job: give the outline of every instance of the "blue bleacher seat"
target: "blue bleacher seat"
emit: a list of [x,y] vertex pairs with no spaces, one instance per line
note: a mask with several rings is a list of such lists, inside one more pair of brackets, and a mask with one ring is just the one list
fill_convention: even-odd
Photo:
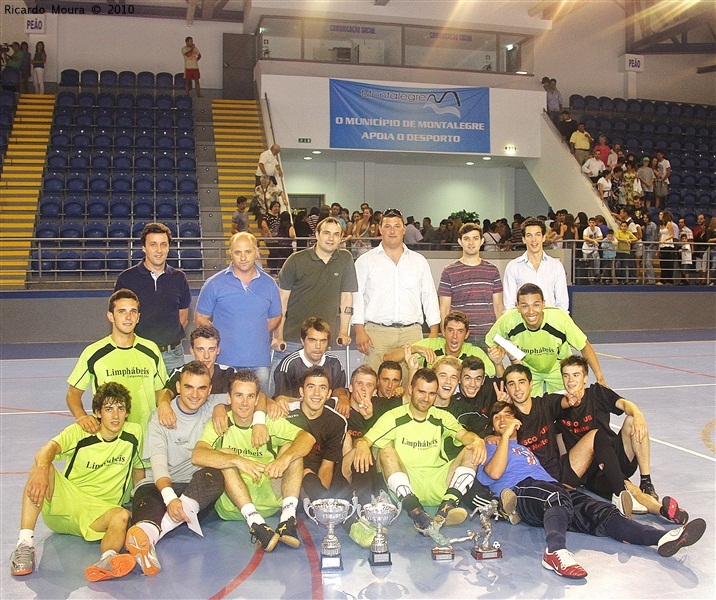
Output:
[[86,207],[86,199],[84,195],[68,195],[64,198],[63,205],[63,214],[65,219],[83,219]]
[[155,108],[154,103],[154,98],[151,94],[143,93],[136,96],[136,108],[140,110],[152,110]]
[[57,113],[53,119],[53,123],[56,128],[68,128],[72,126],[72,118],[71,114],[67,113]]
[[178,215],[180,219],[192,219],[197,220],[199,217],[199,204],[198,199],[194,196],[180,196],[178,200]]
[[177,161],[177,170],[181,172],[196,172],[196,162],[194,158],[188,157],[180,157]]
[[63,249],[57,253],[57,270],[60,271],[74,274],[79,273],[81,257],[79,252],[75,250]]
[[[139,239],[145,226],[147,225],[147,221],[143,220],[135,221],[132,226],[131,233],[131,237],[135,239]],[[132,251],[132,259],[134,263],[135,253],[138,251]],[[140,250],[142,259],[144,256],[144,252]]]
[[139,174],[134,177],[134,194],[147,195],[154,193],[154,180],[152,176],[147,174]]
[[82,252],[82,257],[81,257],[83,273],[94,272],[104,272],[106,265],[106,255],[102,250],[94,249],[90,249]]
[[658,101],[654,103],[654,114],[658,117],[664,117],[668,116],[669,111],[668,106],[665,102]]
[[673,119],[679,119],[681,116],[681,106],[677,103],[671,101],[668,105],[668,116]]
[[157,198],[156,205],[156,218],[160,221],[176,219],[177,208],[175,196],[162,197],[161,196]]
[[88,69],[81,71],[80,76],[80,85],[82,89],[89,88],[97,88],[99,84],[99,76],[97,70]]
[[118,75],[118,87],[123,88],[134,89],[136,86],[136,73],[132,71],[121,71]]
[[113,274],[117,274],[129,267],[129,254],[127,250],[114,249],[107,252],[106,259],[106,265],[109,272]]
[[167,174],[157,175],[156,185],[156,189],[157,193],[161,195],[165,195],[174,194],[176,187],[175,178]]
[[167,94],[159,94],[156,98],[155,105],[158,110],[169,110],[173,108],[173,100],[171,96]]
[[679,174],[672,171],[672,173],[669,178],[670,182],[670,186],[673,188],[679,188],[681,185],[681,177]]
[[185,243],[187,238],[201,238],[201,228],[198,222],[194,221],[188,221],[180,224],[178,229],[179,235],[182,245],[186,245]]
[[688,171],[692,171],[696,170],[696,161],[694,157],[689,156],[685,156],[682,161],[681,166],[683,170]]
[[696,187],[701,188],[709,188],[712,184],[710,176],[706,174],[702,174],[697,177],[696,183]]
[[709,193],[704,192],[699,195],[697,199],[697,205],[701,207],[706,207],[710,206],[711,202],[711,197]]
[[[127,247],[131,234],[131,229],[129,221],[114,220],[114,219],[108,224],[107,231],[107,236],[110,240],[109,245],[114,246]],[[116,201],[121,198],[113,197],[112,202]],[[130,200],[126,198],[128,202]]]
[[55,133],[51,135],[50,142],[50,147],[53,149],[68,149],[70,146],[70,136],[65,133]]
[[102,70],[99,75],[99,87],[102,89],[108,89],[113,90],[117,87],[118,81],[118,75],[116,71],[108,70]]
[[694,175],[690,173],[686,173],[682,178],[681,187],[684,188],[693,188],[697,187],[697,180]]
[[110,201],[109,206],[110,216],[114,222],[115,219],[126,219],[130,217],[131,213],[131,201],[129,196],[118,195],[114,195]]
[[83,230],[81,223],[74,221],[64,221],[60,226],[59,231],[62,241],[61,243],[63,247],[77,247],[81,246],[81,241]]
[[0,107],[8,109],[14,109],[17,103],[16,97],[15,93],[9,90],[0,90]]
[[128,129],[134,127],[134,115],[130,113],[124,112],[120,112],[116,114],[115,121],[115,127],[122,129]]
[[176,168],[175,161],[173,153],[166,152],[157,155],[155,164],[157,171],[164,172],[171,172]]
[[107,243],[102,239],[107,237],[107,224],[105,220],[104,222],[98,221],[91,221],[86,224],[83,229],[83,237],[88,239],[85,242],[85,246],[103,246]]
[[194,124],[192,117],[182,116],[177,116],[176,121],[176,127],[181,130],[193,130]]
[[87,171],[89,168],[91,155],[88,150],[76,150],[70,154],[68,167],[71,171],[79,173]]
[[697,197],[693,192],[687,191],[681,196],[681,205],[688,207],[691,207],[695,206]]
[[180,265],[183,270],[188,271],[200,270],[203,268],[202,259],[202,253],[200,249],[190,248],[181,250],[181,256]]
[[72,136],[72,149],[89,149],[92,144],[92,139],[90,135],[84,131],[80,131]]
[[177,187],[179,194],[196,194],[198,191],[198,187],[195,175],[191,174],[183,174],[179,177]]
[[111,181],[109,175],[105,172],[100,173],[92,173],[89,177],[89,192],[92,194],[108,194],[111,188]]
[[190,96],[184,95],[180,95],[175,97],[174,104],[175,108],[179,110],[192,110],[192,100]]
[[[43,221],[38,224],[35,230],[35,237],[40,239],[59,238],[59,224],[49,221]],[[53,242],[42,242],[44,247],[57,245]]]
[[641,114],[646,117],[650,117],[654,115],[654,103],[648,100],[641,100]]
[[137,114],[135,121],[135,127],[142,129],[147,129],[155,127],[155,122],[153,116],[148,113]]
[[56,255],[54,251],[43,248],[39,250],[33,250],[31,256],[31,270],[36,273],[43,274],[56,270]]
[[598,98],[598,109],[600,112],[611,113],[613,110],[613,103],[610,97],[602,96]]
[[125,133],[115,135],[114,144],[115,150],[130,150],[133,148],[134,144],[132,136]]
[[701,105],[695,105],[694,110],[694,118],[702,122],[706,122],[708,115],[708,107]]
[[627,104],[625,99],[617,97],[613,99],[614,112],[625,113],[627,109]]
[[153,197],[148,195],[142,196],[135,196],[132,205],[132,212],[135,219],[154,219],[155,214]]
[[152,150],[154,146],[154,139],[151,135],[142,134],[136,136],[134,143],[137,150]]
[[[132,251],[131,258],[130,262],[132,266],[142,261],[145,257],[144,251],[140,248],[139,248]],[[137,228],[137,235],[132,237],[140,238],[141,232],[143,228]],[[134,233],[134,227],[133,230]]]
[[175,139],[173,135],[159,135],[155,140],[155,146],[158,151],[162,151],[173,150],[176,144]]
[[153,89],[155,84],[155,78],[153,73],[146,71],[142,71],[137,74],[137,87],[141,89]]
[[55,171],[68,169],[68,155],[66,151],[60,150],[52,150],[48,152],[47,164],[48,170]]
[[66,69],[61,72],[60,85],[62,87],[78,87],[80,79],[80,74],[78,70],[72,69]]
[[134,162],[134,168],[135,172],[139,172],[148,173],[154,171],[154,162],[153,155],[149,152],[140,152],[135,155]]
[[39,203],[39,211],[41,219],[59,219],[62,211],[62,199],[60,195],[43,195],[43,196]]
[[618,134],[622,134],[626,132],[626,121],[623,119],[614,119],[612,123],[612,127],[613,133]]
[[94,93],[90,92],[83,91],[78,94],[77,99],[77,106],[84,108],[91,108],[95,107],[97,102],[97,98]]
[[116,100],[114,93],[105,92],[101,92],[97,97],[97,107],[101,108],[114,109]]
[[132,190],[132,179],[131,174],[124,172],[119,172],[115,171],[111,180],[111,188],[113,194],[130,194]]
[[64,174],[57,172],[50,172],[45,175],[43,181],[43,190],[45,194],[54,194],[63,192],[65,188],[65,179]]
[[184,74],[185,73],[181,72],[180,73],[176,73],[174,76],[174,90],[183,90],[185,89],[184,80]]
[[107,195],[96,194],[90,193],[87,203],[87,217],[90,219],[107,219],[109,208],[109,201]]
[[160,72],[156,74],[155,85],[156,89],[173,89],[174,79],[172,74],[167,72]]
[[569,104],[572,109],[576,111],[583,111],[585,106],[584,97],[578,94],[572,94],[569,99]]
[[95,124],[98,128],[102,128],[106,129],[114,127],[114,116],[112,112],[101,112],[103,113],[98,113],[95,120]]
[[118,111],[123,109],[128,110],[134,110],[135,100],[133,95],[128,93],[119,93],[116,98],[116,104]]
[[[179,267],[179,255],[177,250],[173,248],[169,250],[167,258],[167,264],[172,267],[178,269]],[[173,228],[172,236],[175,237],[176,235],[176,227],[172,222],[167,224],[171,231]]]
[[156,127],[160,129],[169,129],[174,127],[174,120],[171,115],[157,114],[156,121]]
[[176,145],[177,149],[182,150],[195,150],[195,142],[193,136],[182,136],[177,139]]
[[628,99],[626,102],[626,112],[633,115],[640,115],[642,108],[640,101],[635,99]]
[[120,172],[129,172],[132,170],[133,166],[132,152],[128,150],[117,150],[114,156],[113,161],[113,167],[115,171]]
[[71,172],[66,176],[65,185],[68,194],[82,194],[87,192],[87,176],[85,173],[77,172]]
[[85,130],[91,129],[95,125],[94,120],[95,121],[93,112],[88,112],[84,111],[82,112],[78,112],[75,117],[75,127]]

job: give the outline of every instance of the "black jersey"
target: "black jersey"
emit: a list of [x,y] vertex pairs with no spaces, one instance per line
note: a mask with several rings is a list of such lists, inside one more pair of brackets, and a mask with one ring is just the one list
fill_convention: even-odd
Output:
[[[303,349],[292,353],[282,359],[274,373],[275,396],[283,395],[293,398],[299,398],[299,382],[304,372],[313,365],[305,359]],[[328,372],[330,388],[334,390],[346,387],[346,373],[339,359],[327,352],[319,365],[325,368]]]
[[483,384],[474,398],[468,398],[458,389],[451,399],[450,412],[457,418],[459,423],[468,431],[472,432],[482,438],[493,433],[492,426],[489,417],[490,410],[497,400],[493,384],[501,382],[501,378],[491,377],[485,377]]
[[287,418],[290,422],[311,434],[316,440],[313,449],[304,459],[304,467],[308,468],[317,473],[322,461],[327,460],[338,464],[342,458],[343,444],[347,429],[347,423],[346,419],[329,406],[325,406],[320,416],[314,419],[308,419],[299,406],[289,412]]
[[566,409],[558,421],[558,431],[562,433],[565,446],[568,451],[577,444],[584,435],[593,429],[598,429],[604,431],[611,437],[618,436],[610,427],[610,414],[620,415],[624,413],[615,404],[621,397],[611,389],[596,383],[586,388],[584,395],[579,405]]
[[[235,368],[228,366],[217,364],[214,365],[214,371],[211,377],[211,396],[219,394],[226,395],[229,391],[229,381],[232,374],[236,372]],[[165,386],[165,389],[169,389],[175,396],[178,394],[178,385],[180,377],[185,365],[177,368],[172,372],[170,377]]]
[[522,423],[517,433],[519,443],[529,448],[538,459],[546,471],[557,480],[561,479],[559,463],[560,454],[556,438],[557,431],[556,420],[562,416],[563,412],[561,405],[563,396],[559,394],[548,394],[542,397],[532,398],[532,408],[529,414],[522,414],[517,406],[513,404],[516,416]]

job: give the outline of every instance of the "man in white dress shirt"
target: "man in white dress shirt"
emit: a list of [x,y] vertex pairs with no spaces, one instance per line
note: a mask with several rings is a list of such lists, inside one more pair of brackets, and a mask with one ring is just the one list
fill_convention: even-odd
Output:
[[538,285],[544,293],[545,306],[553,306],[569,312],[569,302],[565,270],[560,261],[547,255],[543,250],[543,246],[546,229],[545,224],[539,219],[531,217],[522,222],[522,239],[527,249],[523,255],[509,262],[505,270],[503,278],[503,295],[505,312],[516,307],[517,297],[517,290],[526,283],[532,283]]
[[258,186],[262,176],[268,176],[270,180],[274,185],[278,185],[276,175],[283,177],[283,173],[279,162],[278,155],[282,148],[277,144],[273,144],[269,149],[261,153],[255,175],[255,185]]
[[353,321],[358,349],[369,358],[365,361],[377,372],[386,352],[396,347],[414,343],[422,339],[423,314],[430,329],[430,337],[437,337],[439,332],[440,315],[437,295],[432,275],[427,260],[421,255],[408,249],[403,243],[405,225],[402,214],[396,209],[388,209],[383,213],[380,224],[381,244],[358,258],[355,264],[359,290],[354,294],[353,309]]

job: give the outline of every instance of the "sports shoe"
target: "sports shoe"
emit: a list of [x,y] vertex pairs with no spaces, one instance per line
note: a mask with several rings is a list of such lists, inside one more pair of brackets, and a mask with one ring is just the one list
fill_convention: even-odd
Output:
[[622,515],[628,519],[633,519],[632,515],[633,509],[633,497],[627,490],[623,490],[619,495],[614,494],[612,497],[612,503],[619,511]]
[[122,577],[131,572],[137,563],[134,557],[129,554],[115,554],[101,559],[96,563],[86,568],[85,573],[86,578],[91,582],[97,582],[109,579]]
[[500,515],[513,525],[517,524],[522,520],[517,510],[517,497],[513,490],[509,488],[504,488],[500,494]]
[[703,519],[697,518],[683,526],[668,532],[659,540],[657,547],[659,555],[666,557],[673,556],[680,548],[692,545],[698,541],[702,536],[706,528],[706,524]]
[[296,517],[292,516],[287,519],[287,520],[280,522],[275,532],[279,535],[279,541],[291,547],[296,548],[300,547],[301,543],[297,533]]
[[150,576],[160,573],[161,567],[156,554],[156,549],[144,530],[134,524],[127,532],[125,544],[129,553],[133,556],[145,575]]
[[370,547],[373,540],[377,532],[377,529],[363,519],[359,519],[350,526],[349,537],[360,546],[366,548]]
[[688,522],[689,516],[687,512],[680,508],[676,500],[669,496],[665,496],[662,501],[662,507],[660,510],[660,514],[666,519],[678,524],[683,525]]
[[11,574],[15,576],[21,576],[29,574],[33,572],[35,568],[35,548],[21,542],[14,550],[11,556]]
[[577,563],[575,558],[571,552],[566,549],[561,549],[551,553],[546,549],[542,559],[542,567],[553,570],[560,576],[573,579],[579,579],[587,577],[587,572]]
[[632,502],[632,514],[641,515],[648,514],[648,508],[637,500],[635,496],[631,492],[627,492],[630,494]]
[[453,499],[446,499],[441,504],[437,510],[434,519],[435,523],[440,523],[444,526],[457,525],[465,521],[467,517],[467,510],[458,506],[457,500]]
[[659,497],[655,490],[654,485],[650,482],[642,482],[640,485],[640,489],[643,493],[652,497],[658,501]]
[[265,523],[256,523],[250,527],[250,530],[252,543],[258,541],[262,547],[266,552],[271,552],[277,544],[280,538],[279,534],[272,529]]
[[430,515],[426,512],[422,506],[420,506],[408,511],[408,514],[413,521],[416,528],[421,532],[429,528],[433,525],[433,520]]

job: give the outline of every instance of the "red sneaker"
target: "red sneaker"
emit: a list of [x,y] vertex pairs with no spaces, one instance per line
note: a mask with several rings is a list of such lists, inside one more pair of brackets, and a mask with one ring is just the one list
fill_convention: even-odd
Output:
[[587,574],[586,570],[579,565],[571,552],[566,549],[561,549],[551,553],[546,549],[542,559],[542,566],[552,570],[562,577],[576,579],[586,578]]

